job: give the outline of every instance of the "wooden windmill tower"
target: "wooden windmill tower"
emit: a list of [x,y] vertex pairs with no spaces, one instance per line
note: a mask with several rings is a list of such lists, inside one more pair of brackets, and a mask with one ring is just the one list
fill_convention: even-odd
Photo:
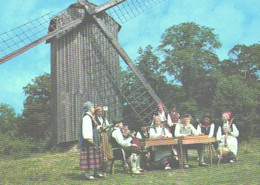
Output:
[[[78,0],[78,3],[72,5],[61,13],[50,19],[48,34],[31,41],[24,46],[0,58],[0,64],[45,41],[51,45],[51,65],[52,87],[52,113],[51,117],[55,143],[60,143],[74,141],[78,140],[78,133],[80,125],[81,108],[83,103],[88,100],[93,102],[98,105],[109,106],[109,118],[119,117],[123,117],[123,106],[128,106],[135,113],[137,118],[141,120],[151,119],[157,103],[161,102],[160,98],[157,96],[141,73],[118,42],[117,35],[121,27],[112,17],[105,12],[113,7],[117,7],[121,3],[127,3],[128,7],[134,0],[111,0],[99,6],[94,5],[87,1],[83,0]],[[135,0],[134,2],[150,4],[156,0]],[[8,45],[7,49],[12,47]],[[126,66],[122,68],[122,64]]]

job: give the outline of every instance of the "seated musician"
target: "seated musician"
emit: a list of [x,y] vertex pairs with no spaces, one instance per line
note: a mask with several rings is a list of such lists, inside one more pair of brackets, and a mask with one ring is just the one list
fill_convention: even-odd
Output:
[[[138,132],[137,130],[136,137],[136,138],[141,139],[149,138],[149,133],[148,126],[149,124],[145,122],[140,122],[140,128]],[[146,169],[147,168],[146,165],[146,158],[149,158],[149,153],[150,155],[149,151],[150,147],[146,147],[141,149],[140,158],[141,167],[142,169]]]
[[149,138],[149,135],[148,124],[144,122],[143,121],[140,125],[140,129],[141,130],[137,131],[136,136],[136,138],[142,139],[147,138]]
[[133,174],[141,174],[142,169],[140,168],[140,164],[139,151],[136,144],[131,143],[132,139],[132,136],[127,135],[129,136],[126,138],[125,139],[122,132],[123,126],[123,121],[118,121],[114,122],[115,126],[111,134],[111,143],[113,148],[123,148],[126,153],[126,157],[128,157],[130,156],[131,169]]
[[227,155],[222,155],[224,161],[230,162],[231,163],[235,161],[236,159],[238,145],[237,138],[239,136],[239,132],[236,126],[231,118],[231,112],[226,112],[222,113],[222,119],[223,123],[218,129],[216,139],[217,139],[219,148],[218,147],[218,152]]
[[135,135],[135,131],[131,131],[126,123],[125,125],[124,123],[122,130],[121,129],[124,138],[127,138],[132,136]]
[[[197,126],[197,131],[198,131],[200,135],[208,135],[208,137],[212,137],[214,136],[215,124],[211,122],[211,117],[208,115],[204,115],[203,117],[203,121],[201,124],[199,120],[197,120],[199,124]],[[201,156],[202,160],[201,158],[202,163],[204,163],[204,158],[205,148],[204,145],[202,149],[198,149],[198,153],[200,157]]]
[[[175,130],[175,137],[180,137],[187,136],[198,135],[200,134],[194,127],[190,122],[191,122],[191,118],[192,118],[190,114],[185,114],[181,116],[181,123],[177,124]],[[185,169],[189,168],[188,161],[188,148],[192,147],[188,145],[184,145],[183,148],[183,161],[184,167]],[[201,157],[201,152],[199,152],[199,165],[202,166],[206,165],[203,160],[202,155]],[[202,150],[203,146],[202,144],[198,145],[197,144],[198,150]]]
[[[151,157],[151,166],[155,168],[164,169],[171,169],[176,164],[171,151],[171,147],[167,146],[155,146],[157,147],[153,147],[153,154]],[[165,138],[172,137],[172,135],[167,128],[166,129],[164,125],[161,121],[161,120],[159,116],[155,116],[153,120],[154,122],[154,123],[153,127],[150,128],[149,133],[149,137],[152,138]]]

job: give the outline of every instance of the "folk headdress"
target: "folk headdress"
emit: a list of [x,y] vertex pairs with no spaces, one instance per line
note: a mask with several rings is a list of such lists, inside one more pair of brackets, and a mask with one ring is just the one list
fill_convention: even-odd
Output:
[[86,113],[93,104],[92,102],[88,101],[84,103],[83,108],[82,119],[84,117]]
[[229,111],[226,111],[221,114],[226,117],[227,117],[228,120],[230,120],[230,119],[232,115],[233,114]]

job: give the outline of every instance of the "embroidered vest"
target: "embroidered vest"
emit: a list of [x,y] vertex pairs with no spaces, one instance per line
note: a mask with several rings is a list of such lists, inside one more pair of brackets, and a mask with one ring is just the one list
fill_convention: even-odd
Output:
[[199,125],[201,126],[201,132],[206,135],[209,135],[210,130],[212,123],[208,125],[204,124]]
[[120,148],[123,147],[119,144],[118,143],[114,137],[112,135],[115,130],[116,130],[118,129],[113,129],[113,131],[111,133],[111,139],[110,139],[112,147],[115,148]]
[[149,134],[150,133],[146,132],[139,131],[140,135],[141,133],[142,139],[147,138],[149,138]]
[[171,119],[172,123],[178,123],[179,115],[178,113],[171,113],[173,112],[169,113],[169,115]]
[[180,129],[180,134],[184,134],[189,135],[187,134],[192,134],[192,132],[191,128],[189,124],[186,126],[185,127],[182,123],[180,126],[181,126]]

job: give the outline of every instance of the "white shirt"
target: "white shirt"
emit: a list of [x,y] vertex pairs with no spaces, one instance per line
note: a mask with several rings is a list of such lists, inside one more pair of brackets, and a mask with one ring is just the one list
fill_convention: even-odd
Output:
[[[213,137],[214,133],[215,125],[213,122],[210,127],[210,131],[208,137]],[[197,127],[197,132],[198,130],[199,134],[202,134],[201,129],[200,123]]]
[[175,137],[179,137],[186,136],[190,134],[197,135],[199,135],[199,132],[195,129],[193,125],[189,123],[185,127],[183,123],[180,123],[176,125],[175,132]]
[[[236,124],[232,124],[232,132],[228,135],[230,135],[234,137],[238,137],[239,136],[239,132],[236,126],[234,125]],[[222,135],[222,128],[220,127],[219,126],[217,133],[217,140],[220,141],[223,134],[224,135],[223,133]],[[229,127],[229,122],[227,123],[223,123],[223,128],[230,128]]]
[[[167,123],[170,127],[173,126],[174,123],[173,123],[169,112],[167,119]],[[178,120],[180,116],[178,112],[177,115],[178,113]],[[176,114],[176,112],[172,112],[172,114]]]
[[172,135],[167,128],[164,128],[165,134],[163,132],[163,128],[160,126],[157,127],[153,128],[155,127],[150,128],[149,133],[150,133],[149,137],[152,138],[156,138],[162,135],[166,135],[168,137],[172,137]]
[[93,134],[92,121],[90,116],[88,115],[87,115],[83,117],[82,130],[82,134],[84,139],[89,139],[93,140]]
[[167,121],[166,119],[166,115],[164,111],[160,112],[158,112],[158,116],[159,116],[162,122]]
[[122,132],[121,131],[117,126],[114,131],[112,133],[112,137],[115,138],[115,139],[119,145],[123,147],[127,147],[131,146],[132,137],[129,137],[125,139],[123,136]]
[[102,116],[97,116],[96,119],[98,119],[101,124],[102,125],[98,125],[97,128],[98,129],[100,129],[102,127],[106,127],[110,126],[110,125],[107,119],[105,119],[105,122]]

